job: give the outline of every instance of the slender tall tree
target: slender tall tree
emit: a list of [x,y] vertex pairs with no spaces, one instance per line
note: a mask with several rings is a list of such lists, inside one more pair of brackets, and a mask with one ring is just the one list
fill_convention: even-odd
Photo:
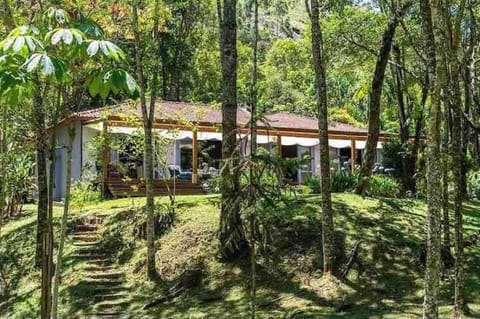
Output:
[[427,145],[427,216],[426,220],[427,228],[427,260],[425,274],[425,294],[423,312],[423,319],[438,319],[438,301],[441,266],[441,233],[440,231],[442,203],[442,193],[438,191],[438,185],[440,185],[442,176],[442,170],[440,158],[440,136],[441,114],[441,102],[440,98],[441,92],[440,84],[437,79],[438,74],[440,69],[437,63],[436,45],[433,20],[432,15],[432,9],[437,11],[437,0],[429,1],[420,1],[420,9],[425,39],[428,79],[430,95],[429,125]]
[[[445,71],[445,75],[441,79],[446,112],[450,112],[451,116],[451,141],[450,145],[451,163],[451,169],[454,181],[453,184],[455,228],[455,301],[454,318],[461,318],[464,313],[467,309],[464,291],[465,279],[463,237],[463,217],[462,208],[464,192],[463,191],[463,164],[466,156],[464,147],[462,141],[464,137],[462,131],[462,119],[463,109],[462,92],[460,84],[462,72],[464,69],[461,61],[466,61],[461,57],[464,52],[462,45],[462,23],[466,7],[466,0],[460,0],[455,5],[455,12],[453,15],[453,11],[452,3],[439,2],[438,18],[441,32],[439,38],[445,45],[445,49],[443,52],[443,61],[442,66]],[[468,96],[466,101],[468,104]]]
[[322,193],[322,233],[323,255],[323,267],[324,273],[332,273],[333,271],[335,256],[333,212],[332,210],[330,186],[330,163],[328,137],[328,105],[327,94],[326,71],[323,44],[322,31],[320,23],[320,12],[318,0],[306,0],[306,6],[311,21],[313,65],[315,72],[316,95],[317,101],[317,111],[319,134],[320,161]]
[[[143,67],[143,62],[142,52],[144,51],[138,21],[138,2],[135,1],[132,5],[132,24],[135,41],[135,66],[140,89],[140,104],[144,128],[144,143],[145,165],[146,200],[147,222],[147,275],[150,280],[155,280],[158,275],[155,264],[155,217],[154,194],[154,187],[153,183],[154,171],[153,136],[153,126],[155,115],[156,98],[158,83],[158,77],[160,70],[159,57],[154,59],[155,64],[152,70],[152,77],[150,85],[150,100],[147,104],[146,93],[146,87],[147,85]],[[154,5],[153,40],[156,46],[158,46],[159,20],[160,1],[156,0]]]
[[370,93],[368,117],[368,136],[361,168],[359,181],[355,189],[355,194],[363,194],[368,187],[368,181],[371,175],[376,154],[380,130],[381,99],[385,74],[395,34],[396,29],[407,8],[411,5],[411,1],[401,5],[396,3],[392,8],[392,16],[383,35],[381,47],[377,56],[377,60],[371,84],[371,89]]
[[254,17],[252,35],[253,40],[252,43],[253,49],[252,62],[253,66],[252,71],[252,76],[250,98],[251,113],[250,126],[250,135],[251,139],[250,154],[252,164],[250,167],[250,185],[251,209],[249,221],[250,221],[250,247],[251,269],[251,318],[255,319],[256,315],[256,257],[257,253],[256,248],[256,239],[257,197],[256,199],[257,193],[255,189],[255,172],[256,164],[257,136],[256,132],[257,124],[257,106],[258,94],[257,90],[258,72],[258,39],[259,35],[258,28],[258,0],[253,0],[253,19]]
[[56,261],[56,265],[53,289],[52,302],[52,319],[58,319],[58,300],[60,284],[62,265],[62,258],[66,235],[68,218],[70,206],[70,200],[72,173],[72,162],[73,144],[75,136],[75,129],[74,125],[70,125],[68,129],[68,133],[69,137],[67,148],[67,159],[66,178],[65,199],[60,234],[59,240],[59,244]]
[[237,135],[237,43],[236,0],[223,0],[223,4],[218,0],[217,7],[219,12],[220,32],[220,43],[222,74],[222,174],[222,199],[220,219],[220,230],[219,234],[221,259],[225,261],[231,261],[245,251],[246,245],[246,238],[240,214],[240,209],[239,202],[236,195],[239,188],[239,178],[235,167],[238,160]]

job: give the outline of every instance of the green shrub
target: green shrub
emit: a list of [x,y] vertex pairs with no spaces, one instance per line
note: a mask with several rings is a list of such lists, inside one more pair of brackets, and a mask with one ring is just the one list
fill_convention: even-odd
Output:
[[101,191],[95,185],[96,179],[97,181],[96,175],[90,174],[85,174],[81,179],[74,182],[72,186],[71,193],[71,203],[72,207],[77,208],[81,208],[88,204],[93,204],[97,203],[101,201],[102,197]]
[[467,187],[469,196],[473,199],[480,199],[480,170],[475,170],[477,171],[471,171],[467,176]]
[[305,183],[310,189],[312,194],[320,194],[321,192],[321,181],[320,177],[314,176],[312,177],[308,177],[310,178],[306,179]]
[[297,193],[297,194],[306,195],[307,195],[313,192],[313,190],[307,185],[298,185],[294,187],[294,188]]
[[[348,172],[340,171],[336,170],[331,173],[330,179],[330,188],[331,192],[335,193],[339,193],[352,191],[356,184],[358,177],[356,174],[352,174]],[[310,189],[312,193],[317,194],[321,193],[322,188],[321,185],[321,179],[318,175],[314,177],[311,177],[307,179],[305,183]]]
[[336,193],[348,192],[352,191],[356,184],[358,179],[358,177],[356,174],[352,174],[349,172],[342,171],[338,170],[336,170],[332,172],[330,180],[330,184],[331,192]]
[[397,197],[400,192],[400,187],[397,181],[393,177],[385,175],[379,175],[373,175],[370,179],[370,183],[368,189],[366,193],[368,196],[377,197]]

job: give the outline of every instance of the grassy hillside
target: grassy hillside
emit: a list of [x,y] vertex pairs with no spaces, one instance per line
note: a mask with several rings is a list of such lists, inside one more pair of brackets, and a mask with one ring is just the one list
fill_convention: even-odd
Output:
[[[264,217],[268,220],[269,241],[259,259],[258,300],[260,318],[421,318],[421,310],[423,287],[421,259],[425,206],[422,202],[413,200],[382,200],[366,199],[350,194],[334,194],[335,226],[345,233],[347,254],[355,241],[361,240],[359,254],[364,270],[360,273],[355,266],[345,282],[321,279],[321,267],[319,198],[312,195],[302,196],[281,207],[274,214]],[[229,265],[218,263],[217,258],[218,196],[179,196],[173,225],[157,241],[157,266],[162,278],[158,285],[145,282],[145,263],[146,250],[142,225],[144,221],[141,211],[144,199],[127,199],[115,200],[84,208],[82,213],[76,213],[76,218],[90,214],[108,215],[103,225],[103,247],[109,251],[124,273],[130,289],[128,296],[128,312],[132,318],[246,318],[248,313],[248,260]],[[15,291],[16,296],[1,306],[0,318],[34,318],[38,304],[38,272],[30,271],[33,251],[35,218],[32,211],[27,210],[24,217],[11,223],[2,230],[2,244],[17,249],[21,257],[18,266],[30,269],[20,272],[21,283]],[[61,298],[62,313],[65,318],[83,317],[87,306],[78,301],[82,293],[81,276],[83,264],[72,258],[73,251],[70,241],[66,253],[66,266]],[[480,248],[478,244],[466,251],[468,261],[467,296],[475,318],[480,318]],[[165,294],[168,289],[177,283],[185,269],[201,268],[204,274],[200,284],[177,297],[147,311],[142,310],[144,304]],[[480,229],[480,203],[472,202],[465,205],[465,229],[467,235]],[[447,273],[442,288],[442,317],[447,318],[452,306],[453,282]]]

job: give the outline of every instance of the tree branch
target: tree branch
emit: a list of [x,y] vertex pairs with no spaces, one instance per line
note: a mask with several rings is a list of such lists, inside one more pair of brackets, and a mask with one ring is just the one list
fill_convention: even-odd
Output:
[[[379,55],[377,51],[369,47],[368,46],[358,42],[352,38],[347,37],[345,34],[342,34],[343,38],[348,42],[372,54],[376,57],[380,56]],[[420,78],[417,74],[401,65],[389,59],[388,63],[394,66],[399,68],[413,77],[414,77],[417,81],[422,82]]]

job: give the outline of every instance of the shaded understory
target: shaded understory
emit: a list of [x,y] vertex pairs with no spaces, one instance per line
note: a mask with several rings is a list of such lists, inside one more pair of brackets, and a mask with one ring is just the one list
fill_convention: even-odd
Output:
[[[422,202],[413,200],[380,200],[366,199],[350,194],[334,194],[335,226],[345,234],[347,254],[357,239],[361,241],[359,254],[364,270],[360,272],[356,266],[344,283],[337,283],[320,279],[321,252],[320,248],[321,236],[319,198],[311,195],[301,196],[265,215],[268,227],[268,241],[258,261],[258,311],[261,318],[421,318],[423,283],[420,259],[424,235],[424,220],[425,206]],[[249,310],[248,288],[249,276],[248,259],[229,265],[217,262],[218,197],[213,196],[179,196],[173,225],[157,240],[157,267],[162,279],[156,284],[145,282],[145,247],[142,211],[143,199],[124,199],[105,202],[85,209],[75,215],[102,214],[107,215],[103,229],[103,248],[123,272],[128,286],[128,307],[125,311],[133,318],[246,318]],[[69,318],[82,317],[88,307],[81,297],[88,288],[84,286],[81,274],[84,264],[75,258],[71,240],[67,243],[65,273],[61,294],[62,315]],[[2,304],[0,317],[17,318],[35,318],[39,295],[38,286],[39,274],[29,267],[28,275],[24,272],[10,302]],[[2,232],[2,240],[22,249],[21,263],[29,265],[34,235],[35,219],[33,213],[26,212],[24,217],[8,225]],[[480,244],[466,250],[468,261],[467,294],[473,314],[471,318],[480,318]],[[205,272],[200,283],[176,297],[147,311],[141,310],[145,304],[162,295],[177,282],[184,270],[198,267]],[[465,205],[465,228],[466,236],[480,229],[480,203],[472,202]],[[448,274],[442,286],[441,317],[447,319],[452,308],[453,283]]]

